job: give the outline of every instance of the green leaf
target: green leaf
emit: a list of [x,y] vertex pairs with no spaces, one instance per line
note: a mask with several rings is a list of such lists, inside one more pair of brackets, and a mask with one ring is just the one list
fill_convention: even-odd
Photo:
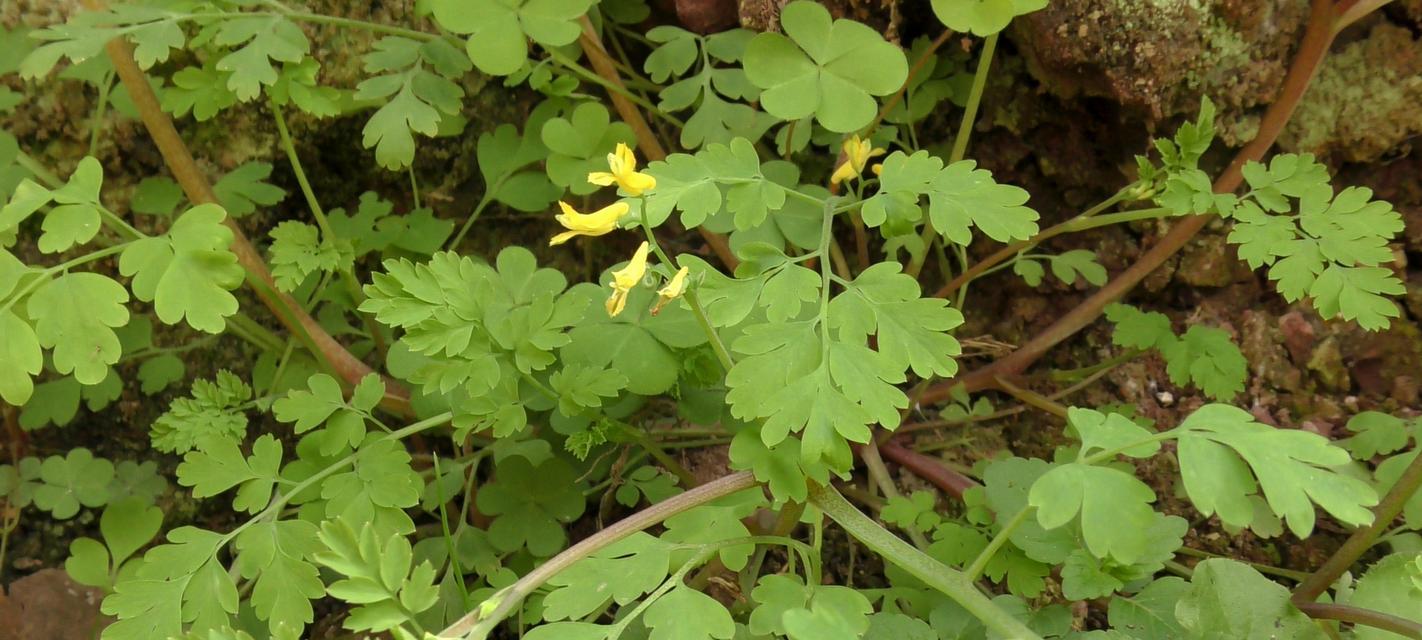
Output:
[[[164,110],[180,117],[189,113],[199,122],[209,120],[219,113],[237,104],[239,97],[227,86],[232,73],[217,70],[215,59],[208,59],[200,67],[194,66],[185,67],[172,75],[173,86],[167,87],[161,95],[161,104]],[[234,212],[234,216],[241,215]]]
[[284,292],[292,292],[311,274],[317,272],[332,272],[352,269],[354,257],[351,245],[343,239],[336,241],[322,241],[316,228],[310,224],[288,220],[280,223],[269,232],[273,240],[270,250],[271,271],[278,289]]
[[53,424],[57,426],[67,426],[77,414],[80,405],[81,387],[77,380],[71,377],[65,378],[39,384],[35,388],[33,394],[21,412],[19,423],[23,430],[35,430],[47,424]]
[[492,131],[480,134],[476,153],[480,172],[491,197],[520,211],[537,212],[545,211],[560,193],[540,169],[523,170],[548,157],[548,151],[538,136],[529,131],[520,136],[517,128],[510,124],[503,124]]
[[949,29],[963,33],[971,33],[978,36],[989,36],[1002,31],[1014,17],[1039,10],[1047,6],[1047,0],[933,0],[932,5],[935,14]]
[[443,76],[426,70],[422,62],[424,51],[418,41],[398,36],[387,36],[377,41],[373,50],[365,56],[365,71],[376,74],[357,85],[355,100],[379,100],[385,102],[370,118],[363,130],[363,146],[376,148],[376,160],[389,170],[403,169],[413,161],[415,145],[413,132],[432,137],[440,133],[446,119],[459,115],[463,88]]
[[607,157],[619,143],[635,146],[635,136],[630,126],[621,122],[612,122],[608,110],[602,104],[595,102],[582,102],[566,117],[553,117],[543,123],[539,133],[542,143],[549,151],[546,166],[547,175],[556,185],[567,189],[577,196],[590,194],[600,188],[586,181],[589,172],[608,170]]
[[173,353],[164,353],[143,361],[138,370],[137,374],[141,384],[141,391],[148,396],[156,394],[186,377],[186,366],[183,360]]
[[137,498],[129,498],[108,504],[100,520],[100,530],[116,569],[138,550],[153,540],[158,533],[163,521],[163,513],[161,509],[149,505]]
[[1096,253],[1090,250],[1078,249],[1051,256],[1049,260],[1053,274],[1067,285],[1074,284],[1078,273],[1087,282],[1098,287],[1106,283],[1107,277],[1106,269],[1096,262]]
[[818,482],[829,482],[829,472],[824,466],[819,464],[803,465],[800,440],[792,436],[771,447],[766,446],[757,429],[747,428],[736,433],[732,441],[729,453],[734,469],[751,469],[758,480],[768,485],[777,504],[788,500],[803,501],[807,495],[808,489],[807,480],[812,479]]
[[110,561],[107,549],[99,541],[86,537],[73,539],[69,546],[69,556],[65,562],[65,572],[77,583],[91,587],[106,588],[111,587],[110,570]]
[[241,441],[246,432],[247,420],[242,408],[252,396],[252,389],[239,377],[226,370],[219,370],[214,381],[195,380],[192,385],[190,397],[175,399],[168,411],[154,421],[150,434],[154,449],[169,453],[185,453],[214,438],[234,443]]
[[1180,578],[1171,576],[1155,580],[1137,593],[1131,596],[1118,595],[1111,600],[1108,610],[1109,621],[1112,628],[1126,633],[1132,638],[1156,638],[1181,637],[1185,634],[1175,615],[1177,604],[1190,589],[1190,585]]
[[849,20],[834,20],[823,6],[813,2],[797,1],[785,6],[780,13],[780,21],[785,34],[763,33],[751,40],[745,51],[744,64],[747,78],[763,91],[760,96],[762,107],[771,114],[785,120],[797,120],[813,114],[823,127],[837,133],[848,133],[869,124],[878,109],[873,97],[891,94],[901,87],[907,75],[907,62],[903,52],[866,25]]
[[317,569],[307,558],[322,548],[316,525],[302,520],[259,520],[236,536],[235,543],[237,554],[234,566],[244,578],[254,581],[249,601],[258,618],[267,621],[269,629],[275,632],[285,627],[298,630],[315,618],[310,601],[325,595],[326,591]]
[[[1419,559],[1422,555],[1417,553],[1394,553],[1373,564],[1358,581],[1346,603],[1353,606],[1394,615],[1413,622],[1422,623],[1422,589],[1419,585],[1418,578]],[[1355,637],[1361,640],[1386,640],[1398,637],[1393,633],[1358,624],[1354,629]]]
[[1251,161],[1242,170],[1251,187],[1249,199],[1222,209],[1222,215],[1236,219],[1229,241],[1238,245],[1240,256],[1253,267],[1269,266],[1268,275],[1288,302],[1310,296],[1321,315],[1357,321],[1365,329],[1380,330],[1400,312],[1387,297],[1404,293],[1402,282],[1385,266],[1395,260],[1388,244],[1403,228],[1402,218],[1388,203],[1372,199],[1372,190],[1353,186],[1334,194],[1325,168],[1309,154],[1279,154],[1266,165]]
[[1113,303],[1105,307],[1105,315],[1115,326],[1112,338],[1113,343],[1119,346],[1139,349],[1160,348],[1175,342],[1176,338],[1168,317],[1158,312],[1143,312],[1135,307],[1119,303]]
[[203,498],[214,496],[241,485],[233,501],[233,508],[250,513],[257,513],[267,506],[274,486],[279,480],[278,472],[282,456],[282,446],[272,435],[266,434],[257,439],[253,445],[251,457],[245,457],[234,442],[223,439],[209,439],[203,444],[204,448],[188,452],[177,470],[179,484],[193,488],[193,498]]
[[1080,514],[1080,530],[1088,550],[1098,558],[1110,558],[1129,565],[1145,554],[1148,541],[1145,532],[1156,515],[1150,505],[1155,499],[1155,494],[1148,486],[1130,474],[1115,468],[1072,463],[1054,467],[1034,482],[1028,496],[1028,503],[1037,509],[1037,521],[1043,528],[1052,529],[1068,524]]
[[111,497],[109,485],[114,473],[114,466],[110,461],[94,457],[90,451],[84,448],[75,448],[62,457],[57,455],[46,458],[40,468],[40,485],[34,490],[34,505],[47,511],[56,519],[62,520],[70,518],[77,514],[81,506],[93,508],[107,504]]
[[639,531],[583,559],[548,580],[553,588],[543,600],[543,618],[549,621],[581,619],[598,610],[610,601],[625,605],[656,589],[667,577],[671,554],[671,544]]
[[136,186],[130,202],[131,209],[136,213],[161,216],[170,216],[179,204],[184,199],[184,195],[179,185],[172,179],[165,176],[146,177]]
[[353,631],[386,631],[410,620],[410,614],[417,614],[433,606],[437,595],[432,584],[433,572],[428,562],[412,568],[412,550],[409,541],[402,535],[394,534],[381,541],[369,523],[365,523],[358,535],[346,520],[338,519],[322,523],[319,538],[325,549],[312,554],[313,560],[345,576],[328,587],[329,593],[333,596],[359,606],[354,607],[342,626]]
[[120,273],[133,277],[132,287],[136,298],[145,301],[154,301],[156,316],[168,325],[185,320],[190,327],[210,333],[221,333],[226,325],[225,318],[238,312],[238,302],[230,292],[242,284],[245,274],[236,257],[228,248],[232,241],[232,231],[222,224],[226,212],[217,205],[208,204],[194,207],[181,215],[166,235],[138,240],[124,250],[119,261]]
[[1176,609],[1176,616],[1189,638],[1208,638],[1223,637],[1258,640],[1286,637],[1302,640],[1328,638],[1323,630],[1290,602],[1289,591],[1246,565],[1229,559],[1208,559],[1195,566],[1189,589],[1180,599]]
[[1159,439],[1151,432],[1122,415],[1115,413],[1104,414],[1093,410],[1073,407],[1068,409],[1068,422],[1080,438],[1081,446],[1077,459],[1083,459],[1094,453],[1121,449],[1120,453],[1135,458],[1148,458],[1156,454],[1160,448]]
[[679,586],[656,600],[644,611],[643,620],[652,629],[648,640],[707,640],[711,639],[730,640],[736,633],[736,626],[730,614],[721,603],[698,590],[685,586]]
[[1244,390],[1244,384],[1248,373],[1246,359],[1224,330],[1200,325],[1192,325],[1180,339],[1161,347],[1160,352],[1166,360],[1168,373],[1173,383],[1181,385],[1191,381],[1214,400],[1229,400]]
[[[628,296],[627,311],[610,319],[602,309],[602,300],[607,289],[596,289],[588,285],[580,285],[569,292],[568,297],[580,295],[593,310],[567,333],[568,343],[561,350],[560,355],[565,364],[609,369],[620,373],[627,379],[626,388],[633,393],[650,396],[668,392],[676,383],[681,370],[681,362],[676,350],[692,348],[706,343],[706,335],[697,325],[691,312],[679,305],[668,305],[656,316],[649,311],[656,293],[648,287],[637,287]],[[610,281],[610,276],[605,275],[603,280]]]
[[1346,449],[1358,460],[1367,461],[1381,454],[1389,454],[1400,450],[1407,446],[1410,436],[1407,422],[1389,414],[1377,411],[1365,411],[1355,415],[1348,420],[1346,428],[1356,434],[1337,443]]
[[[760,489],[749,489],[686,511],[668,518],[664,523],[666,529],[661,537],[664,541],[686,545],[702,545],[740,538],[751,535],[742,520],[767,504]],[[754,551],[755,544],[726,546],[717,552],[722,564],[733,571],[739,571],[745,567]],[[691,548],[673,551],[672,566],[678,566],[689,560],[695,553]]]
[[53,365],[59,374],[72,374],[80,384],[93,385],[102,381],[109,375],[109,366],[117,362],[121,352],[120,343],[113,329],[128,324],[129,314],[124,304],[128,299],[128,292],[118,282],[97,273],[68,272],[40,286],[28,300],[27,311],[34,324],[35,333],[41,346],[52,350]]
[[436,22],[444,28],[459,34],[468,34],[467,51],[470,59],[481,72],[492,75],[509,75],[519,70],[528,59],[528,38],[544,46],[558,47],[574,42],[582,31],[576,21],[594,4],[591,0],[476,0],[472,3],[453,0],[433,0],[429,5]]
[[627,379],[619,372],[577,365],[570,365],[554,373],[549,380],[549,386],[558,393],[559,410],[563,415],[571,417],[581,414],[584,409],[595,409],[602,406],[605,398],[616,398],[627,385]]
[[935,495],[927,491],[914,491],[909,497],[891,496],[880,513],[880,517],[884,522],[896,525],[902,529],[923,532],[931,530],[941,522],[942,517],[935,512]]
[[490,540],[500,551],[513,551],[526,547],[534,556],[547,557],[562,549],[567,539],[562,523],[571,522],[583,513],[586,505],[582,492],[583,486],[570,466],[558,458],[551,458],[536,466],[521,457],[508,457],[497,463],[495,481],[482,487],[476,498],[476,504],[481,512],[495,517],[488,530]]
[[272,172],[272,165],[262,162],[248,162],[227,173],[213,185],[213,190],[222,208],[235,219],[255,212],[258,207],[268,207],[279,203],[286,195],[284,190],[267,182]]
[[39,338],[30,324],[7,308],[0,315],[0,360],[8,364],[0,369],[0,399],[14,406],[23,406],[29,401],[34,390],[33,378],[41,372],[44,360]]
[[791,609],[784,612],[782,620],[787,636],[792,640],[855,640],[868,630],[872,607],[868,599],[860,592],[847,587],[817,586],[810,597],[808,607]]
[[273,62],[297,63],[309,53],[310,43],[299,26],[279,15],[261,17],[234,17],[222,21],[213,40],[215,44],[223,46],[243,45],[217,60],[216,67],[218,71],[232,72],[226,84],[241,101],[248,101],[258,96],[263,85],[272,86],[279,77]]
[[[761,223],[769,212],[784,205],[785,197],[782,186],[766,183],[759,156],[751,142],[744,138],[734,138],[727,144],[709,144],[695,154],[672,154],[664,160],[649,163],[645,172],[657,179],[657,188],[644,197],[646,219],[654,226],[660,226],[675,209],[681,211],[681,222],[688,227],[699,226],[729,204],[730,192],[723,199],[722,184],[744,190],[732,192],[740,205],[735,218],[735,228],[746,229]],[[752,198],[748,187],[754,187],[757,198]]]
[[1315,521],[1314,502],[1344,523],[1357,526],[1372,522],[1371,508],[1379,499],[1368,483],[1332,469],[1350,462],[1348,453],[1317,434],[1300,430],[1276,428],[1256,422],[1249,412],[1228,405],[1212,404],[1199,408],[1178,426],[1178,457],[1187,496],[1204,515],[1218,513],[1223,522],[1238,527],[1250,525],[1254,510],[1247,497],[1260,488],[1271,509],[1286,521],[1290,530],[1300,537],[1309,536]]
[[968,225],[975,226],[992,239],[1003,243],[1030,238],[1038,232],[1038,213],[1025,206],[1029,196],[1026,191],[1018,187],[996,183],[988,171],[976,168],[976,163],[970,159],[950,164],[939,172],[929,187],[930,206],[929,213],[935,228],[949,240],[965,246],[973,239]]
[[961,345],[948,332],[963,323],[962,315],[942,300],[922,297],[916,279],[900,272],[901,266],[896,262],[891,261],[872,265],[846,286],[846,292],[833,298],[829,308],[829,321],[843,339],[860,340],[871,333],[877,336],[877,351],[898,369],[910,369],[921,377],[953,377],[959,368],[952,357],[961,354]]
[[120,619],[104,630],[103,637],[124,640],[145,640],[157,637],[174,637],[180,635],[185,623],[194,631],[227,626],[238,609],[238,593],[232,577],[217,559],[216,554],[227,539],[220,534],[191,527],[180,527],[168,533],[169,543],[152,549],[146,553],[137,570],[117,584],[113,594],[104,600],[102,611]]

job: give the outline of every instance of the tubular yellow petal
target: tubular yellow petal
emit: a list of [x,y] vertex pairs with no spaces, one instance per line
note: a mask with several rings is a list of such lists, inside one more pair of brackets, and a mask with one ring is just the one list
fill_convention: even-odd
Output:
[[568,231],[559,234],[550,241],[550,245],[560,244],[577,235],[592,236],[600,236],[609,233],[617,228],[617,222],[630,211],[630,207],[624,202],[613,203],[591,214],[583,214],[578,212],[565,202],[560,201],[559,206],[563,212],[554,217]]
[[639,246],[634,255],[624,267],[613,272],[613,286],[618,289],[629,290],[637,285],[645,275],[650,247],[645,240]]
[[606,300],[605,305],[606,311],[610,317],[614,317],[620,314],[624,310],[629,290],[615,289],[610,297]]
[[624,191],[633,196],[640,196],[643,192],[651,190],[655,188],[656,184],[655,178],[647,174],[638,172],[632,172],[623,176],[619,181],[620,185]]
[[587,177],[587,181],[591,184],[599,186],[608,186],[614,184],[617,179],[612,173],[604,172],[590,172]]
[[688,267],[683,266],[674,275],[668,283],[658,290],[659,299],[650,312],[655,315],[667,304],[682,296],[686,290],[687,286],[686,280],[689,273]]
[[832,175],[830,180],[833,185],[852,180],[860,174],[854,167],[851,162],[846,161],[838,167]]
[[635,172],[637,164],[635,155],[632,150],[624,143],[618,143],[613,156],[610,156],[610,165],[614,155],[621,171],[630,172]]

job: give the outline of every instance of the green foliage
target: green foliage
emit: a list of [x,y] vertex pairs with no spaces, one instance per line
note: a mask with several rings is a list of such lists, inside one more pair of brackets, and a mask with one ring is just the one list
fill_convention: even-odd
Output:
[[980,36],[996,34],[1005,28],[1014,17],[1037,11],[1047,6],[1047,0],[933,0],[932,5],[935,14],[948,28],[958,32],[969,33]]
[[1218,513],[1222,521],[1237,526],[1248,526],[1255,512],[1247,497],[1260,489],[1270,508],[1300,537],[1308,536],[1315,523],[1314,502],[1344,523],[1362,525],[1373,521],[1369,508],[1377,503],[1377,495],[1367,483],[1333,469],[1350,461],[1347,452],[1317,434],[1299,430],[1280,429],[1258,423],[1249,412],[1231,406],[1215,404],[1198,409],[1178,426],[1178,456],[1186,493],[1198,509],[1205,514]]
[[248,420],[242,408],[252,395],[252,389],[236,375],[221,369],[213,381],[199,379],[193,382],[190,397],[175,399],[168,410],[154,421],[149,435],[155,450],[171,453],[187,453],[212,438],[230,441],[240,441],[247,431]]
[[[1373,564],[1357,582],[1347,600],[1347,604],[1400,617],[1413,622],[1422,622],[1422,590],[1418,562],[1422,554],[1412,553],[1394,553]],[[1375,628],[1359,626],[1355,630],[1356,637],[1362,640],[1381,640],[1395,635]]]
[[[1065,438],[1052,460],[979,456],[961,504],[918,489],[882,502],[879,518],[924,545],[918,551],[825,502],[822,487],[854,479],[854,446],[935,413],[965,426],[998,418],[992,399],[955,391],[946,409],[911,404],[928,387],[959,375],[967,286],[953,303],[924,293],[1004,243],[1023,243],[1011,269],[1035,288],[1050,274],[1067,287],[1104,284],[1108,274],[1091,249],[1041,253],[1036,200],[968,159],[944,160],[939,118],[977,112],[985,97],[969,72],[971,42],[941,48],[920,37],[906,52],[875,29],[804,1],[782,7],[779,33],[734,29],[704,36],[670,25],[639,31],[652,12],[641,0],[420,0],[408,25],[312,14],[277,3],[144,1],[88,12],[44,29],[0,31],[0,72],[39,81],[67,59],[54,80],[103,96],[90,126],[139,114],[103,44],[126,39],[168,113],[211,122],[194,131],[223,130],[236,107],[264,96],[270,109],[363,121],[362,142],[380,166],[403,173],[317,220],[286,220],[270,163],[241,163],[213,184],[217,204],[189,204],[176,180],[161,175],[105,177],[98,157],[83,157],[60,186],[40,167],[59,147],[26,156],[32,136],[0,135],[0,400],[15,407],[20,429],[83,423],[80,412],[121,411],[128,421],[177,382],[204,375],[147,427],[154,452],[182,455],[173,497],[158,458],[101,459],[83,447],[0,465],[5,534],[37,517],[97,524],[97,533],[72,540],[65,568],[76,581],[105,590],[103,638],[297,639],[338,623],[355,633],[423,640],[472,611],[478,638],[518,634],[533,640],[978,639],[1025,635],[1071,638],[1320,637],[1279,586],[1248,566],[1222,558],[1161,578],[1202,516],[1260,536],[1312,534],[1321,509],[1345,528],[1369,525],[1373,507],[1415,461],[1422,424],[1406,413],[1358,412],[1342,441],[1260,424],[1244,409],[1209,403],[1165,429],[1120,407],[1067,408]],[[1153,199],[1171,213],[1229,217],[1240,257],[1272,278],[1285,298],[1375,330],[1400,313],[1386,296],[1403,292],[1390,244],[1402,217],[1365,188],[1335,189],[1312,156],[1287,154],[1244,166],[1245,194],[1217,194],[1201,161],[1215,136],[1215,107],[1206,99],[1198,116],[1138,161],[1139,180],[1108,204]],[[1193,323],[1178,335],[1166,314],[1110,305],[1116,347],[1158,351],[1171,382],[1228,402],[1246,388],[1247,363],[1226,331]],[[1392,552],[1334,600],[1407,617],[1418,609],[1422,496],[1410,496],[1387,540]],[[443,249],[493,246],[515,213],[543,224],[558,199],[582,211],[628,207],[565,253],[506,246],[490,260]],[[1016,17],[1046,7],[1044,0],[934,0],[932,10],[957,35],[994,38]],[[533,89],[522,123],[465,122],[492,111],[484,99],[466,109],[465,92],[483,91],[484,73]],[[280,293],[269,315],[236,290],[252,267],[234,229],[263,236],[276,291],[252,278],[257,294]],[[708,501],[678,483],[722,466],[751,471],[761,485]],[[653,154],[650,137],[679,142],[683,151],[645,162],[642,188],[628,188],[628,146]],[[827,514],[881,557],[842,571],[843,535],[825,529]],[[31,108],[41,83],[0,85],[0,113]],[[597,534],[646,504],[659,511],[635,533]],[[449,159],[420,154],[418,137],[460,136]],[[638,105],[617,115],[593,94],[607,87]],[[265,149],[233,148],[212,166],[265,156]],[[338,176],[314,174],[304,195],[316,201]],[[623,178],[615,196],[587,179],[607,171]],[[478,168],[475,192],[449,181]],[[618,262],[644,235],[649,244],[634,262]],[[1170,486],[1189,502],[1157,499]],[[187,525],[198,514],[222,531]],[[972,431],[951,444],[977,448]]]
[[760,104],[770,114],[785,120],[797,120],[813,115],[818,123],[833,132],[848,133],[869,124],[878,110],[874,96],[883,96],[897,91],[907,76],[908,65],[903,52],[863,24],[847,20],[833,20],[826,8],[814,2],[798,1],[784,6],[779,16],[784,35],[766,32],[758,35],[746,45],[744,56],[746,78],[761,90]]
[[1209,559],[1195,566],[1189,590],[1182,594],[1176,607],[1176,617],[1190,638],[1212,637],[1216,632],[1235,638],[1270,638],[1283,636],[1302,639],[1328,638],[1324,631],[1290,602],[1288,589],[1269,580],[1247,565],[1227,559]]
[[453,0],[434,0],[429,6],[437,23],[444,28],[459,34],[468,34],[466,51],[470,59],[479,70],[490,75],[510,75],[524,65],[529,54],[528,39],[548,47],[557,47],[573,43],[582,31],[576,21],[594,4],[589,0],[477,0],[471,4]]
[[195,207],[180,215],[165,235],[140,239],[124,249],[119,262],[120,273],[132,277],[133,295],[141,301],[153,302],[156,316],[168,325],[184,321],[194,329],[211,333],[221,333],[226,326],[225,318],[238,312],[238,302],[230,292],[243,282],[244,271],[228,247],[232,241],[232,231],[221,224],[226,214],[220,206],[208,204]]
[[481,512],[494,517],[488,529],[489,540],[498,549],[506,552],[525,548],[536,556],[550,556],[565,546],[567,539],[561,523],[569,522],[581,515],[585,507],[581,483],[577,482],[573,469],[559,458],[549,458],[536,465],[521,457],[508,457],[497,465],[495,482],[484,487],[478,495],[477,504]]
[[1223,330],[1201,325],[1193,325],[1181,336],[1173,332],[1169,318],[1158,312],[1143,312],[1134,307],[1114,302],[1105,308],[1105,315],[1115,326],[1112,339],[1116,345],[1136,349],[1156,349],[1166,361],[1166,370],[1173,384],[1180,385],[1193,384],[1211,398],[1217,400],[1230,400],[1243,391],[1248,374],[1247,363],[1240,350]]

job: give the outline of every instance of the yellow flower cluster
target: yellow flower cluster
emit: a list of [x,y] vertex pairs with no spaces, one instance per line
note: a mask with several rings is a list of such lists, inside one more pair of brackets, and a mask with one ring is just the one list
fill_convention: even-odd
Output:
[[[566,230],[553,236],[549,245],[559,245],[577,236],[598,237],[612,232],[631,209],[626,202],[617,202],[589,214],[580,213],[565,202],[559,201],[561,212],[554,217]],[[638,197],[655,188],[656,182],[653,176],[637,171],[637,162],[632,150],[625,144],[619,143],[613,153],[608,154],[609,172],[590,172],[587,178],[589,183],[600,186],[617,185],[624,195]],[[625,309],[628,294],[645,278],[651,246],[644,240],[624,267],[613,272],[612,292],[604,305],[609,316],[617,316]],[[658,300],[652,309],[654,315],[667,304],[684,294],[687,287],[688,267],[681,267],[676,273],[658,292]]]
[[[862,139],[857,134],[844,141],[842,149],[846,161],[837,167],[831,177],[831,184],[837,184],[850,181],[859,177],[870,159],[884,154],[885,150],[881,148],[873,148],[871,141]],[[878,165],[874,166],[874,173],[878,174]]]

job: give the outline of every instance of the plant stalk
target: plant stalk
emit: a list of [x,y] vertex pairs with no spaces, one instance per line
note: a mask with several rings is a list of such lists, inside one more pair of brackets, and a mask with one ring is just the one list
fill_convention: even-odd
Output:
[[815,486],[810,489],[810,501],[860,542],[931,587],[943,593],[963,607],[999,636],[1016,640],[1040,640],[1040,636],[990,600],[962,573],[919,551],[890,532],[853,506],[831,487]]

